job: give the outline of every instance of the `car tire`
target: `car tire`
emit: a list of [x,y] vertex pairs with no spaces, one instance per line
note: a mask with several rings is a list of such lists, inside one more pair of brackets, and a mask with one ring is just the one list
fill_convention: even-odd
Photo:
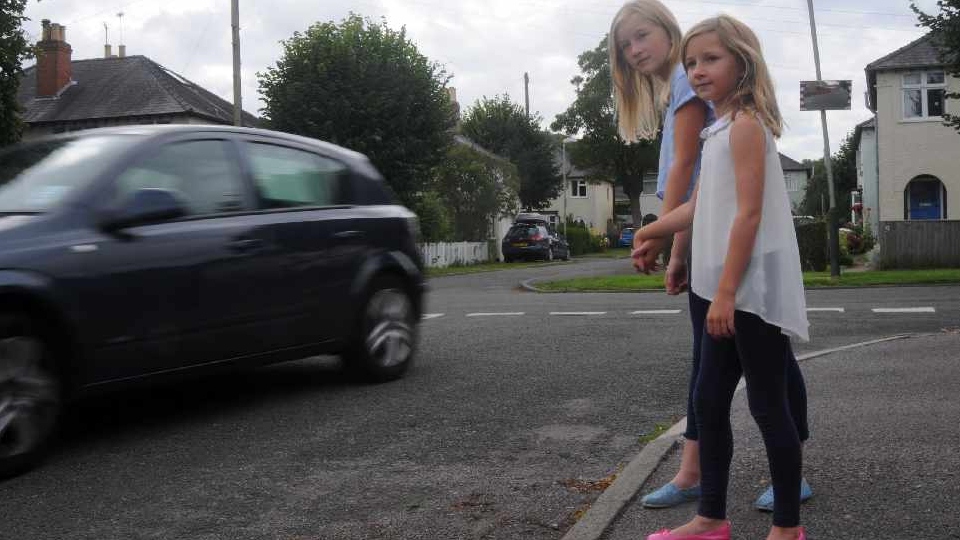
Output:
[[47,340],[43,339],[30,318],[20,314],[0,313],[0,478],[13,476],[29,470],[39,462],[48,446],[54,432],[61,409],[61,388]]
[[346,370],[355,378],[368,382],[385,382],[400,378],[412,363],[416,349],[419,326],[415,305],[409,290],[399,278],[392,276],[381,276],[374,279],[364,296],[355,326],[354,335],[343,356]]

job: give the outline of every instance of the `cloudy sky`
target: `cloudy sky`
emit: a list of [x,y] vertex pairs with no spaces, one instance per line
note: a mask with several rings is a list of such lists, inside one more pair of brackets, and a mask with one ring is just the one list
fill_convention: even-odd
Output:
[[[578,73],[577,55],[598,45],[623,0],[322,0],[316,3],[299,0],[240,0],[243,103],[245,109],[258,115],[261,108],[256,73],[276,64],[282,52],[280,41],[316,22],[339,21],[352,12],[371,18],[384,18],[390,27],[406,26],[408,35],[426,57],[443,65],[452,76],[463,109],[480,98],[504,94],[523,104],[523,73],[530,73],[530,109],[541,114],[545,127],[574,100],[574,88],[568,81]],[[36,41],[43,18],[65,25],[74,60],[102,56],[106,23],[114,52],[122,37],[128,55],[141,54],[232,101],[230,0],[31,0],[27,9],[29,36]],[[806,4],[805,0],[665,0],[685,30],[702,19],[722,12],[738,17],[752,27],[761,39],[787,125],[779,149],[796,160],[822,157],[823,148],[819,113],[799,111],[799,81],[816,79]],[[856,124],[871,117],[864,104],[865,65],[923,35],[906,0],[815,0],[823,79],[853,79],[852,110],[827,112],[832,152]],[[936,0],[917,0],[921,8],[933,13]]]

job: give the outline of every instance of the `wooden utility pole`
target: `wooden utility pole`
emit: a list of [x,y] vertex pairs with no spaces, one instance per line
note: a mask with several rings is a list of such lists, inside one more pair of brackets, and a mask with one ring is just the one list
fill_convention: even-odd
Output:
[[241,87],[240,64],[239,18],[239,0],[231,0],[232,29],[233,67],[234,115],[233,114],[234,125],[238,126],[242,126],[242,106]]
[[526,71],[524,74],[524,84],[525,106],[525,112],[528,118],[530,116],[529,95],[529,76]]

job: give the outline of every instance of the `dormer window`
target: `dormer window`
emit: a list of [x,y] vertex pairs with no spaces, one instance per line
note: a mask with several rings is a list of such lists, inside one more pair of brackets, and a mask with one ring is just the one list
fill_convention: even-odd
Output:
[[944,98],[946,87],[945,72],[941,70],[932,70],[930,71],[919,71],[904,73],[902,77],[903,115],[904,120],[929,119],[941,119],[944,112]]

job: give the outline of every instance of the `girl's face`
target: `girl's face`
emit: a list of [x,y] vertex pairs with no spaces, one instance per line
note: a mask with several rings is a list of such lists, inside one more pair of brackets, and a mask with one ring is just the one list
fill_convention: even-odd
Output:
[[639,15],[634,13],[627,16],[618,27],[616,31],[616,40],[620,56],[634,69],[644,75],[669,75],[673,67],[666,65],[668,60],[671,46],[671,41],[665,29],[644,19]]
[[744,72],[733,53],[724,46],[715,32],[709,32],[695,36],[689,40],[683,61],[690,84],[696,93],[701,99],[713,102],[720,113],[728,100],[737,89]]

